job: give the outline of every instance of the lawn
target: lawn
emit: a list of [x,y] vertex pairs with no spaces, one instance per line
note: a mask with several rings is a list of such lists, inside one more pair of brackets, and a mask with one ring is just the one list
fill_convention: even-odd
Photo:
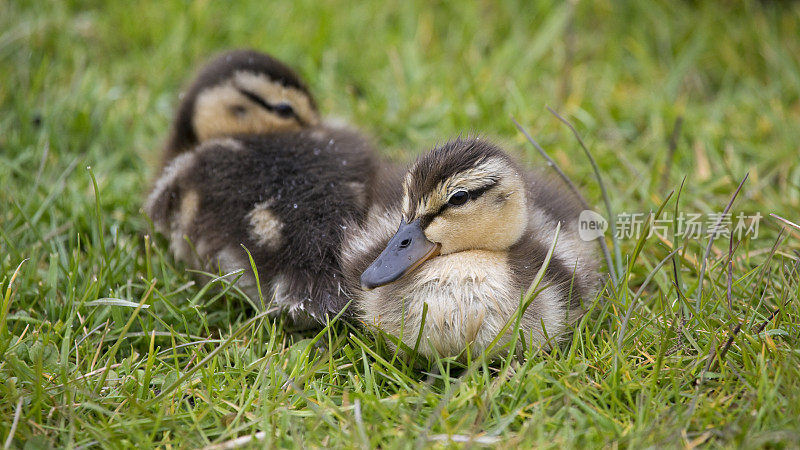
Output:
[[[401,2],[296,1],[282,2],[0,0],[0,429],[0,444],[8,448],[309,446],[314,447],[534,446],[549,447],[798,447],[800,433],[800,230],[771,215],[800,223],[800,2],[615,2]],[[616,279],[587,308],[569,343],[550,352],[517,344],[513,355],[497,361],[474,360],[465,366],[447,359],[418,363],[390,351],[384,337],[337,320],[321,330],[294,334],[283,320],[266,318],[225,278],[193,273],[171,258],[164,237],[152,235],[141,209],[181,87],[199,65],[217,50],[247,46],[270,52],[298,69],[308,81],[325,116],[345,119],[371,136],[386,155],[403,161],[458,133],[481,132],[532,166],[546,163],[513,122],[515,118],[574,181],[597,212],[618,219],[617,233],[605,232]],[[571,122],[594,158],[609,201],[607,208],[592,165],[572,133],[547,107]],[[699,233],[686,233],[686,219],[694,217],[703,224]],[[715,224],[730,232],[710,238]]]

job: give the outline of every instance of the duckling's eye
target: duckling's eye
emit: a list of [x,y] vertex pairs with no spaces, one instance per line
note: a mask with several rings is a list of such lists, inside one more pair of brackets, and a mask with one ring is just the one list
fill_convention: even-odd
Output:
[[285,118],[290,117],[294,115],[294,111],[291,105],[287,103],[278,103],[273,106],[273,111],[280,116]]
[[454,206],[458,206],[462,205],[468,201],[469,197],[469,192],[462,190],[455,192],[449,199],[447,203]]

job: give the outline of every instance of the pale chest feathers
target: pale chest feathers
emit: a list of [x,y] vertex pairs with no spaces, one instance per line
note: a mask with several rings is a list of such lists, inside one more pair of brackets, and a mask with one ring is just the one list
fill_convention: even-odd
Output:
[[[367,324],[378,326],[414,348],[423,319],[424,304],[428,305],[419,351],[424,355],[457,356],[470,344],[473,356],[483,352],[518,309],[522,287],[514,285],[505,253],[479,250],[460,252],[435,258],[425,263],[412,275],[395,283],[363,293],[362,313]],[[531,332],[537,335],[530,337],[537,342],[541,342],[539,318],[555,319],[561,329],[563,312],[560,306],[557,292],[546,289],[525,314],[523,326],[527,335]],[[506,335],[499,343],[498,347],[508,340]]]

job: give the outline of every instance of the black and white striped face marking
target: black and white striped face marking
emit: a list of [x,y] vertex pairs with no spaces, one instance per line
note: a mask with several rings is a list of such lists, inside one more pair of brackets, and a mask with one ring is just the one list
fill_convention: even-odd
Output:
[[192,125],[200,142],[216,137],[238,134],[260,134],[284,131],[293,131],[318,124],[319,117],[309,96],[301,90],[270,79],[267,75],[238,70],[230,79],[200,92],[195,103]]

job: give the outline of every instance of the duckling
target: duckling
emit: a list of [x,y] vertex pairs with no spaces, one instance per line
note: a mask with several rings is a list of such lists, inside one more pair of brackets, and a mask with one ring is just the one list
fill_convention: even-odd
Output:
[[[143,207],[157,230],[168,237],[172,255],[196,269],[227,272],[244,269],[238,284],[250,297],[257,298],[260,287],[266,301],[273,299],[301,327],[309,326],[341,311],[347,301],[337,260],[346,222],[359,222],[366,214],[370,200],[370,186],[376,173],[372,145],[356,131],[322,124],[306,86],[286,66],[271,57],[251,51],[235,51],[221,55],[202,70],[180,106],[165,153],[163,169]],[[251,252],[258,274],[258,284],[245,248]]]
[[[290,313],[290,317],[302,326],[311,325],[306,316],[323,323],[326,315],[334,316],[347,303],[337,259],[346,222],[360,222],[366,213],[369,200],[367,188],[375,171],[370,148],[360,135],[346,130],[309,129],[301,131],[237,137],[210,141],[177,157],[167,167],[147,200],[145,207],[157,230],[169,237],[171,251],[176,258],[196,268],[227,272],[244,269],[239,285],[250,297],[257,298],[259,286],[267,302],[274,296],[276,304]],[[252,255],[261,285],[257,285],[245,247]]]
[[[473,355],[484,352],[519,308],[521,295],[528,289],[546,258],[559,222],[561,226],[553,255],[545,272],[540,291],[522,317],[521,326],[527,340],[547,346],[565,332],[568,324],[581,316],[581,299],[592,299],[599,287],[598,261],[593,243],[580,240],[578,233],[579,203],[565,190],[541,174],[524,170],[498,147],[478,138],[460,138],[437,147],[421,157],[411,166],[402,182],[402,193],[384,207],[373,207],[363,225],[352,224],[348,228],[341,256],[341,263],[361,322],[380,328],[413,348],[423,322],[423,307],[428,304],[418,351],[425,356],[464,357],[468,345]],[[512,337],[507,333],[493,349],[493,354]]]
[[209,139],[238,134],[259,134],[283,131],[295,131],[320,124],[320,120],[315,101],[303,80],[289,67],[270,55],[252,50],[245,49],[225,52],[213,59],[200,70],[182,97],[162,157],[162,168],[177,155],[193,149],[200,143]]

